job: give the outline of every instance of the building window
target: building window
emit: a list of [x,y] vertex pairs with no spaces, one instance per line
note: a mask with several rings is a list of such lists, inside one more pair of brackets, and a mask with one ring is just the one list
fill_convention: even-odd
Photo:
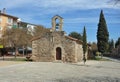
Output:
[[17,22],[15,21],[14,20],[13,25],[17,25]]
[[13,23],[13,19],[9,17],[8,18],[8,23]]
[[0,16],[0,22],[2,22],[2,18]]
[[0,30],[2,30],[2,27],[0,25]]
[[11,27],[16,28],[17,28],[17,25],[14,25]]

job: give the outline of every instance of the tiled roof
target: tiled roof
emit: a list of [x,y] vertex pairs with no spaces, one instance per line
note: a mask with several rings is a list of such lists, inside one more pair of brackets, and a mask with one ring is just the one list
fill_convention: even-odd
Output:
[[28,24],[36,26],[40,26],[38,25],[26,22],[21,21],[23,22],[20,23]]
[[31,42],[35,40],[37,40],[41,38],[40,36],[36,37],[35,37],[30,40]]
[[[79,44],[80,44],[84,43],[82,41],[69,36],[66,36],[64,37],[73,41],[75,41]],[[30,40],[31,42],[35,40],[37,40],[41,38],[40,36],[36,37],[35,37]]]
[[62,20],[63,18],[61,16],[57,15],[56,15],[51,18],[53,19],[55,17],[60,17]]
[[0,15],[6,16],[9,17],[16,19],[17,19],[19,18],[11,15],[9,15],[4,13],[0,13]]
[[64,36],[67,38],[73,41],[75,41],[80,44],[84,43],[82,41],[75,38],[68,36]]

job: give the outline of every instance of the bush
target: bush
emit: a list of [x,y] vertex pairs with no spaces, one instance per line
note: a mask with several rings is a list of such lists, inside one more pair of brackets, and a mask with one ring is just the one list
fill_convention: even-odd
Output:
[[97,56],[101,56],[101,52],[98,52],[97,50],[96,55]]

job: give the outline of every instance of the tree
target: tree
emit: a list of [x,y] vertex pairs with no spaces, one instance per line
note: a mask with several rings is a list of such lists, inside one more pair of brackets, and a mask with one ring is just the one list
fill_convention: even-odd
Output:
[[[37,26],[32,29],[33,28],[29,29],[31,28],[28,29],[26,24],[23,23],[20,27],[22,28],[7,28],[5,32],[1,41],[4,46],[6,47],[10,47],[15,48],[15,49],[17,53],[17,48],[26,48],[27,50],[27,47],[31,47],[31,43],[30,40],[34,37],[41,36],[45,33],[49,31],[50,30],[45,28],[41,25]],[[23,54],[24,56],[24,52],[23,50]],[[16,58],[16,55],[15,56]]]
[[[33,36],[26,31],[28,30],[24,30],[20,28],[10,28],[12,29],[7,29],[3,36],[3,42],[5,43],[3,43],[5,47],[10,47],[15,48],[16,53],[17,52],[17,48],[19,47],[23,47],[23,46],[27,47],[29,45],[30,46],[31,45],[30,40],[32,37]],[[16,54],[15,52],[15,56],[16,58]]]
[[114,0],[115,2],[115,4],[120,4],[120,0]]
[[85,26],[84,25],[83,36],[83,46],[82,44],[83,50],[83,59],[85,65],[86,59],[85,54],[87,50],[87,39]]
[[82,40],[82,37],[80,33],[74,32],[72,32],[68,35],[79,40]]
[[33,37],[41,36],[45,34],[46,32],[50,32],[48,31],[50,30],[41,25],[40,25],[36,27],[35,26],[32,32],[33,33]]
[[116,47],[120,45],[120,37],[119,37],[115,44],[115,48],[118,48]]
[[120,4],[120,0],[111,0],[108,2],[111,2],[115,5]]
[[83,46],[82,44],[83,48],[83,53],[85,56],[85,54],[87,50],[87,39],[85,26],[84,25],[83,36]]
[[107,27],[106,21],[104,17],[103,11],[101,10],[99,22],[98,26],[97,35],[97,41],[98,51],[102,53],[103,53],[107,52],[108,48],[108,47],[109,33]]
[[91,45],[92,51],[95,56],[96,51],[97,53],[98,48],[97,47],[97,43],[95,42],[94,41]]
[[114,48],[114,41],[113,38],[110,42],[109,40],[109,52],[111,53]]

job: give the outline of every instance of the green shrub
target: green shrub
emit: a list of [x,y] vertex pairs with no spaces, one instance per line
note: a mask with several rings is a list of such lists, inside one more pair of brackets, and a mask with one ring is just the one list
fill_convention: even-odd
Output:
[[101,56],[101,52],[98,52],[97,50],[96,55],[97,56]]

